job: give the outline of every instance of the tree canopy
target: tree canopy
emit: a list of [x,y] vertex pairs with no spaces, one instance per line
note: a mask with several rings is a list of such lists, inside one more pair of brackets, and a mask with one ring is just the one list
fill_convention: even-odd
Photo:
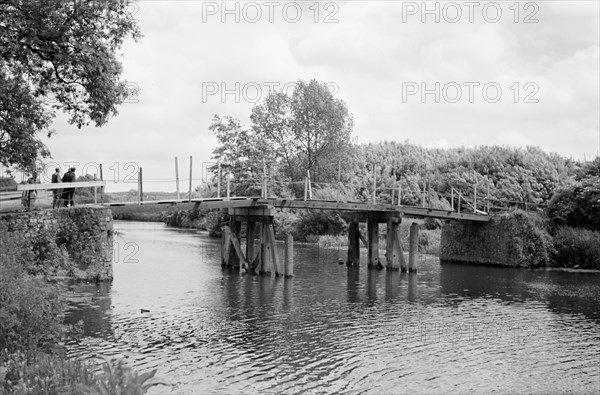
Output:
[[239,121],[230,117],[223,118],[215,116],[209,129],[214,132],[218,140],[218,146],[213,152],[213,159],[221,161],[236,178],[236,194],[247,194],[259,188],[263,173],[263,163],[267,164],[270,183],[269,189],[281,195],[287,196],[294,195],[295,186],[300,187],[306,174],[310,170],[312,181],[329,182],[336,179],[341,161],[351,150],[350,137],[353,126],[352,117],[343,101],[336,99],[326,85],[312,80],[308,82],[298,81],[291,95],[281,92],[272,92],[251,110],[251,127],[244,128]]
[[129,95],[126,82],[121,80],[122,66],[116,55],[125,39],[130,36],[136,41],[141,37],[136,21],[128,11],[131,0],[109,1],[47,0],[0,0],[0,161],[3,165],[31,171],[37,158],[48,156],[49,152],[39,138],[40,132],[51,136],[54,132],[50,127],[58,109],[68,113],[70,123],[80,128],[91,123],[101,126],[117,113],[117,108]]

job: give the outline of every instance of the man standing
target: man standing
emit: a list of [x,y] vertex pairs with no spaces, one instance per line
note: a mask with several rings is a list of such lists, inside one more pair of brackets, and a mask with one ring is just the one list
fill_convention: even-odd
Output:
[[[60,207],[62,199],[62,190],[60,189],[54,189],[52,190],[53,194],[53,208],[55,208]],[[60,175],[60,169],[56,168],[54,173],[53,174],[51,180],[52,183],[61,183],[62,181]]]
[[[74,205],[73,198],[75,188],[64,188],[63,191],[63,197],[65,201],[65,206],[67,207],[71,207]],[[75,182],[75,170],[77,170],[73,167],[74,168],[70,168],[68,172],[63,175],[62,180],[63,183],[71,182]]]

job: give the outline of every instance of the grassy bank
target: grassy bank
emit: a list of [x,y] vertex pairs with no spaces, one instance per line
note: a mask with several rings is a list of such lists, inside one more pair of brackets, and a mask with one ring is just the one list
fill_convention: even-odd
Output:
[[95,373],[97,367],[92,362],[66,358],[64,343],[76,341],[81,335],[81,324],[74,326],[62,325],[65,312],[65,302],[58,285],[51,283],[47,280],[44,268],[48,266],[44,260],[51,258],[37,248],[44,248],[39,244],[29,243],[8,232],[6,228],[0,224],[0,308],[0,393],[12,394],[144,394],[149,387],[163,382],[154,378],[155,371],[139,375],[121,362],[104,361],[102,373]]

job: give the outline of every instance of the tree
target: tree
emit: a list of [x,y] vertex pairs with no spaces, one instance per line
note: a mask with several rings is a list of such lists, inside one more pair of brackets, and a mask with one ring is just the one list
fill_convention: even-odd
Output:
[[119,79],[123,68],[116,55],[125,38],[130,36],[136,41],[141,37],[136,21],[127,11],[131,0],[109,1],[48,0],[0,0],[0,161],[3,165],[31,171],[37,158],[49,156],[49,152],[37,135],[42,133],[52,136],[51,123],[57,110],[64,110],[69,116],[69,122],[79,128],[92,122],[97,126],[103,126],[111,116],[117,115],[117,108],[132,92],[128,91],[126,82]]
[[210,169],[213,174],[218,178],[218,163],[221,163],[221,184],[225,183],[227,174],[231,173],[234,178],[234,187],[232,193],[239,196],[256,195],[260,184],[259,180],[262,174],[262,160],[266,158],[264,150],[260,149],[257,138],[251,130],[242,127],[240,121],[229,116],[222,118],[217,115],[215,115],[209,128],[215,135],[218,141],[218,146],[213,152],[213,159],[216,161]]
[[306,170],[310,170],[312,180],[324,182],[334,180],[338,172],[338,163],[349,150],[353,121],[352,117],[343,101],[334,98],[327,86],[313,79],[307,83],[299,80],[291,97],[282,92],[271,92],[264,102],[253,108],[251,118],[255,134],[267,143],[268,147],[274,150],[276,158],[285,164],[285,172],[291,181],[299,181],[304,177]]

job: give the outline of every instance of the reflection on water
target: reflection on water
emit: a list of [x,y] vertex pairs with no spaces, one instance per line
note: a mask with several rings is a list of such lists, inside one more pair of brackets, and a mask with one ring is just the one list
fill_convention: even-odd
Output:
[[[246,275],[220,268],[220,242],[198,232],[168,228],[157,224],[117,222],[114,227],[123,233],[114,245],[137,244],[136,259],[114,262],[114,284],[72,286],[70,323],[84,318],[86,339],[70,348],[73,355],[106,355],[125,358],[140,370],[158,367],[159,375],[173,382],[172,393],[341,392],[365,393],[564,392],[599,392],[598,357],[600,350],[600,275],[520,270],[439,263],[434,257],[421,257],[418,274],[367,270],[366,266],[350,267],[336,263],[346,252],[298,244],[295,248],[295,277],[291,279]],[[169,391],[166,387],[154,387],[154,393]]]

